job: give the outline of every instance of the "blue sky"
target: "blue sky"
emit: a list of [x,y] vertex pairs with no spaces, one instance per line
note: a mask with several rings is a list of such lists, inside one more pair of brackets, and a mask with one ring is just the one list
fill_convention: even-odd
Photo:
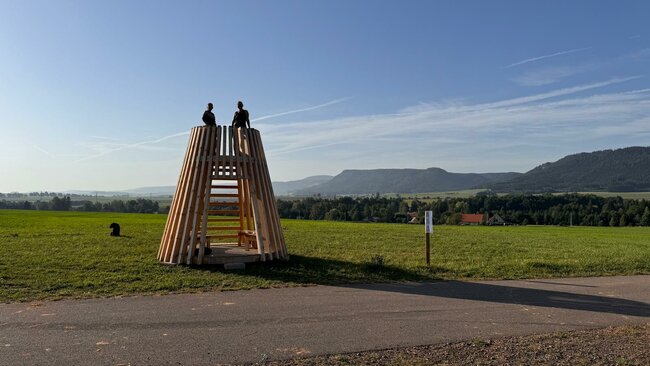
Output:
[[453,172],[524,171],[571,153],[650,144],[650,4],[646,1],[314,1],[36,1],[0,0],[0,192],[80,189],[109,190],[175,184],[191,127],[199,124],[206,102],[213,101],[218,122],[230,124],[237,100],[243,100],[263,138],[273,180],[291,180],[318,174],[336,174],[345,169],[440,167]]

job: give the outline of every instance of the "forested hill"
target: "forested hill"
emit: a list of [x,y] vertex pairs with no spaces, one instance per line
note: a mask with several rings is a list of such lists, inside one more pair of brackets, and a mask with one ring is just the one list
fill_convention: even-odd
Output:
[[494,182],[509,180],[522,173],[488,173],[484,174],[470,173],[451,173],[439,168],[429,168],[427,169],[386,169],[364,170],[346,170],[327,182],[294,192],[297,195],[310,195],[317,194],[332,195],[337,194],[414,193],[452,191],[476,188]]
[[509,181],[490,184],[489,187],[498,192],[575,192],[598,191],[620,192],[633,191],[650,191],[650,147],[630,147],[614,150],[607,150],[569,155],[555,162],[542,164],[526,173]]

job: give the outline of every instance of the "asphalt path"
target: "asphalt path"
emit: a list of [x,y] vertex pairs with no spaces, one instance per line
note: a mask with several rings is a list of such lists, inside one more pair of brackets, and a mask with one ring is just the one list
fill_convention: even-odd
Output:
[[540,280],[463,282],[454,281],[346,286],[322,286],[261,290],[25,303],[0,304],[0,365],[212,365],[226,363],[248,363],[310,355],[339,353],[475,339],[584,329],[617,325],[650,323],[650,276],[631,276]]

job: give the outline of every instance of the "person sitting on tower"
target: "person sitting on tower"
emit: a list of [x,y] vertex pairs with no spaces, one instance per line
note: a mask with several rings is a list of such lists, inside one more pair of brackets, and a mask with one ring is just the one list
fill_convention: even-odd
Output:
[[213,105],[212,103],[207,103],[207,108],[203,115],[202,120],[205,124],[207,126],[216,126],[216,119],[214,113],[212,113]]
[[235,113],[233,119],[232,123],[232,127],[237,128],[250,128],[250,125],[249,114],[247,110],[243,109],[243,102],[239,101],[238,101],[237,105],[238,109]]

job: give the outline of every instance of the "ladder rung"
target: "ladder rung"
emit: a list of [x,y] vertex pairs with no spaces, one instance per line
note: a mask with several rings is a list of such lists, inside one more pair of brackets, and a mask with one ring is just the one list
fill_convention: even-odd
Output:
[[234,202],[222,201],[211,201],[210,200],[209,205],[214,206],[240,206],[240,202],[232,201]]
[[216,189],[238,189],[238,186],[234,185],[211,185],[211,188]]
[[238,218],[209,218],[208,217],[207,222],[238,222],[241,220]]
[[234,231],[234,230],[238,231],[242,230],[242,227],[238,226],[209,226],[208,225],[207,230],[222,230],[226,231],[226,230],[230,231]]
[[[210,194],[210,197],[231,197],[236,198],[240,196],[236,193],[222,193],[216,194],[212,193],[214,194]],[[237,188],[236,186],[235,188]]]
[[239,215],[240,210],[208,210],[208,214],[213,215],[218,215],[235,214]]
[[215,238],[219,239],[224,238],[238,238],[239,236],[239,234],[221,234],[219,235],[206,235],[206,238]]
[[[239,179],[237,177],[233,175],[234,176],[211,176],[211,179],[214,180],[235,180]],[[236,188],[236,186],[233,187]]]

